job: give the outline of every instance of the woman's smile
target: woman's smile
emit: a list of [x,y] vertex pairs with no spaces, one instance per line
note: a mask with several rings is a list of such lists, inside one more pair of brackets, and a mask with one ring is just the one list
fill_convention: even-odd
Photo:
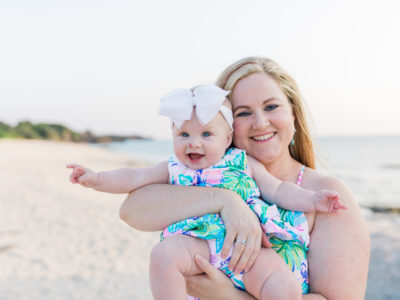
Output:
[[256,135],[251,137],[252,140],[258,142],[263,142],[271,140],[276,134],[276,132],[268,132],[270,133],[259,134],[261,135]]

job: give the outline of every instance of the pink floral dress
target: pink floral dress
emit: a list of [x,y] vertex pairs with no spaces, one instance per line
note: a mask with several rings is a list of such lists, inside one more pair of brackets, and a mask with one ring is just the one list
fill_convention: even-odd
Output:
[[[219,162],[207,169],[195,170],[189,169],[174,156],[170,158],[169,163],[170,183],[175,185],[196,186],[206,186],[224,188],[237,192],[255,213],[258,217],[265,233],[270,239],[273,248],[285,261],[302,284],[303,293],[307,293],[309,289],[308,268],[306,253],[309,241],[308,225],[304,213],[295,211],[288,211],[259,199],[260,193],[255,181],[251,178],[247,164],[247,158],[244,150],[230,148]],[[228,269],[230,257],[223,259],[220,254],[225,236],[225,228],[221,217],[217,214],[208,214],[203,216],[190,218],[171,225],[164,229],[161,235],[161,240],[175,234],[183,234],[200,238],[207,240],[210,248],[211,264],[224,272],[233,282],[236,287],[245,290],[242,278],[243,274],[236,275]]]

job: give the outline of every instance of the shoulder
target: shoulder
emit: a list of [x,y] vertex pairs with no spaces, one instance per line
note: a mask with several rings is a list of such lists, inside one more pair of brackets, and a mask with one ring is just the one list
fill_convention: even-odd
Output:
[[177,157],[173,154],[173,155],[170,156],[167,162],[169,164],[175,164],[180,163],[180,162]]
[[[338,193],[344,205],[349,209],[341,211],[339,215],[333,215],[322,213],[315,213],[313,220],[314,225],[318,226],[318,223],[321,223],[321,219],[324,220],[328,220],[331,216],[335,219],[342,219],[342,221],[348,220],[344,223],[351,222],[352,217],[360,217],[362,218],[360,209],[358,204],[354,196],[348,186],[341,180],[332,176],[328,176],[321,173],[315,170],[307,168],[304,174],[301,186],[306,189],[313,190],[313,191],[328,190]],[[311,226],[312,229],[315,226]]]
[[[347,194],[351,194],[350,190],[343,181],[337,178],[330,176],[325,175],[315,170],[306,167],[306,171],[304,174],[302,183],[302,187],[312,190],[316,191],[325,189],[339,192],[343,192]],[[355,201],[352,195],[351,198]]]
[[[341,210],[338,214],[316,213],[313,228],[311,232],[311,239],[309,255],[310,265],[311,290],[321,294],[328,298],[337,299],[337,298],[362,299],[365,291],[368,271],[370,243],[368,229],[357,202],[350,190],[341,180],[333,177],[324,175],[314,170],[307,169],[303,178],[304,183],[303,187],[312,190],[320,190],[325,189],[337,192],[346,206],[347,210]],[[331,286],[332,279],[337,285]],[[336,288],[341,285],[341,289]],[[353,286],[357,286],[356,290]]]
[[231,166],[235,166],[240,168],[244,166],[243,165],[247,164],[246,153],[245,151],[237,148],[229,148],[226,152],[222,158],[216,165],[217,166],[225,165],[227,164]]
[[257,164],[261,165],[261,163],[257,160],[251,156],[247,155],[246,158],[248,163],[253,165]]
[[172,155],[167,162],[163,162],[162,164],[166,164],[168,172],[169,172],[171,176],[176,176],[176,175],[181,173],[185,173],[188,169],[175,155]]
[[227,149],[227,150],[224,156],[245,156],[246,154],[245,150],[240,149],[232,147],[232,148]]
[[321,217],[325,219],[332,218],[336,220],[340,220],[344,221],[348,218],[351,219],[355,217],[363,219],[359,206],[354,196],[351,191],[345,183],[341,180],[337,178],[331,176],[327,176],[316,171],[311,169],[307,168],[305,173],[303,177],[302,187],[308,189],[315,191],[324,190],[330,190],[338,193],[341,199],[348,209],[340,211],[340,213],[334,215],[323,213],[317,213],[315,218]]

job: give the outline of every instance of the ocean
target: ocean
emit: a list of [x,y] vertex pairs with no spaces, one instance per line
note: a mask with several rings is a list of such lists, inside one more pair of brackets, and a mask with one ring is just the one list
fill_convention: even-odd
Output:
[[[380,209],[400,209],[400,136],[395,137],[335,137],[317,138],[316,143],[316,151],[318,159],[318,165],[317,170],[323,173],[339,178],[348,185],[360,205],[367,208]],[[116,142],[101,145],[111,150],[130,154],[134,160],[142,160],[151,163],[156,163],[168,159],[172,152],[172,140],[132,140],[134,141]]]

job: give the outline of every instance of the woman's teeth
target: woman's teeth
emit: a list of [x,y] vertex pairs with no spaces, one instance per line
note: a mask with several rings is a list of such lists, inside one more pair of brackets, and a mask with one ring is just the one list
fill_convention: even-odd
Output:
[[275,133],[270,133],[260,136],[255,136],[251,138],[257,141],[262,141],[267,140],[273,137]]

